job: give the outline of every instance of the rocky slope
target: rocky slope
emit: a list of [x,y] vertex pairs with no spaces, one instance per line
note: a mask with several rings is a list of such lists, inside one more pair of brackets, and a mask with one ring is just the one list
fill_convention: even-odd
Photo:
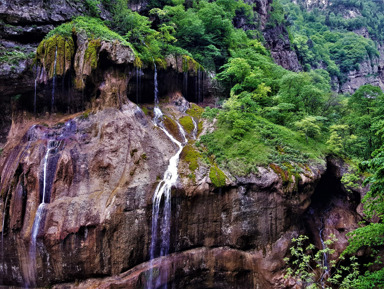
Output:
[[[360,86],[368,84],[378,86],[384,91],[384,75],[382,71],[384,66],[384,50],[381,43],[376,42],[379,54],[379,57],[372,59],[367,58],[359,64],[359,69],[351,71],[346,75],[346,81],[340,84],[337,79],[334,79],[333,87],[340,93],[346,93],[353,94]],[[301,6],[308,10],[319,9],[327,11],[331,14],[334,10],[338,13],[342,12],[343,18],[348,19],[356,18],[362,16],[361,12],[358,8],[349,6],[330,0],[292,0],[292,2]],[[366,38],[371,38],[367,27],[362,27],[353,31],[353,32]],[[333,8],[335,3],[337,4],[336,8]]]

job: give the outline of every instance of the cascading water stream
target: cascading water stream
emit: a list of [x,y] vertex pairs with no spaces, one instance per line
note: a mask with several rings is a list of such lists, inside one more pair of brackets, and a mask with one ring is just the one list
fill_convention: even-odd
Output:
[[194,118],[192,116],[191,118],[194,125],[194,130],[193,128],[192,135],[193,139],[196,139],[197,138],[197,134],[198,128],[197,124]]
[[198,90],[197,93],[198,91],[197,96],[197,102],[200,103],[201,101],[201,72],[199,67],[197,73]]
[[157,68],[155,62],[156,61],[153,61],[154,67],[154,98],[155,106],[158,106],[159,102],[158,97],[158,89],[157,72]]
[[[161,120],[163,114],[161,110],[158,106],[158,93],[157,72],[155,62],[154,65],[155,70],[154,79],[154,94],[155,100],[154,115],[154,124],[159,127],[178,148],[177,153],[170,158],[168,167],[164,174],[163,178],[157,186],[152,199],[152,227],[151,225],[152,235],[150,249],[150,274],[147,283],[147,288],[157,288],[163,280],[167,280],[168,273],[166,268],[162,268],[162,273],[153,280],[155,276],[153,271],[154,259],[157,257],[165,256],[169,253],[170,245],[171,212],[171,189],[176,184],[178,177],[178,164],[180,155],[187,140],[182,126],[176,121],[180,132],[183,138],[183,143],[179,141],[168,132],[166,128],[162,125]],[[163,199],[163,209],[159,208]],[[161,268],[161,260],[158,267]],[[156,250],[160,246],[160,250]],[[161,288],[167,288],[166,286]]]
[[27,286],[36,285],[36,261],[37,237],[45,212],[45,208],[50,199],[48,188],[49,157],[51,152],[56,150],[60,146],[60,142],[53,140],[49,140],[47,146],[47,150],[44,158],[43,171],[43,186],[42,195],[35,217],[32,229],[30,244],[29,253],[28,276],[28,282]]
[[188,72],[186,71],[184,72],[183,83],[184,97],[187,98],[188,96]]
[[136,67],[136,104],[140,103],[139,102],[139,98],[141,90],[141,78],[143,73],[141,68]]
[[54,65],[53,72],[52,85],[52,89],[51,106],[51,112],[53,112],[54,107],[55,91],[56,74],[57,57],[57,45],[56,47],[55,54]]
[[[171,188],[175,185],[178,178],[178,166],[179,158],[184,146],[184,144],[175,139],[165,128],[160,125],[159,127],[178,148],[177,153],[170,158],[168,167],[161,182],[157,186],[153,197],[152,220],[152,236],[150,248],[150,256],[151,264],[150,277],[148,280],[148,288],[155,288],[159,285],[158,282],[161,282],[161,278],[157,279],[154,287],[152,287],[153,283],[153,261],[155,257],[160,257],[169,254],[170,242],[171,209]],[[184,143],[186,142],[185,132],[179,123],[177,122],[180,131],[183,137]],[[160,248],[160,252],[156,252],[156,247],[158,246],[159,238],[161,241]],[[164,199],[162,211],[162,215],[160,216],[160,207],[162,199]],[[162,277],[166,279],[168,273],[164,272]],[[159,221],[161,216],[160,224],[160,231],[158,234],[159,226]]]
[[34,83],[34,114],[36,117],[37,101],[37,88],[38,72],[38,67],[36,64],[36,75]]
[[[320,283],[322,287],[323,289],[324,287],[324,280],[326,275],[329,275],[330,271],[329,273],[328,255],[327,252],[324,252],[323,255],[322,267],[325,268],[320,278]],[[327,247],[323,239],[323,235],[322,234],[325,226],[324,223],[324,217],[321,217],[321,226],[319,229],[319,237],[322,245],[322,249],[325,250]],[[329,209],[328,209],[323,212],[325,213],[329,211]]]

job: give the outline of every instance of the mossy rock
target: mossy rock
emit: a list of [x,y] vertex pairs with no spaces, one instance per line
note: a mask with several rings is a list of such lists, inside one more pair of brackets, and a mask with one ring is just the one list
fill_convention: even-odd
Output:
[[176,122],[171,118],[165,115],[163,117],[163,122],[164,126],[167,130],[167,131],[171,133],[171,135],[177,139],[181,138],[179,136],[179,128]]
[[187,163],[188,163],[190,172],[194,172],[198,167],[198,163],[199,159],[203,156],[190,144],[187,144],[183,149],[181,153],[180,158]]
[[226,177],[224,173],[215,165],[214,165],[212,166],[211,166],[209,174],[210,179],[213,185],[218,188],[223,187],[226,185]]
[[190,134],[192,133],[194,129],[194,125],[191,117],[189,116],[184,116],[179,119],[179,122],[187,133]]
[[201,116],[204,111],[205,110],[201,107],[193,103],[191,103],[191,107],[185,112],[192,117],[199,119],[201,118]]
[[141,59],[137,54],[135,58],[133,65],[134,64],[135,67],[142,68],[143,64],[142,60]]
[[97,68],[99,51],[101,46],[101,40],[99,39],[93,39],[88,42],[88,45],[86,51],[85,49],[84,58],[84,62],[90,65],[91,69],[93,70]]
[[148,115],[148,111],[149,112],[147,107],[143,106],[142,108],[141,106],[141,109],[145,115]]
[[187,55],[183,55],[182,58],[183,61],[182,66],[183,72],[193,71],[194,72],[200,71],[204,71],[204,70],[203,66],[199,64],[196,60],[191,57]]
[[298,188],[298,183],[300,179],[300,176],[296,168],[291,165],[293,164],[288,163],[284,163],[283,165],[286,169],[286,170],[279,166],[275,164],[271,164],[269,165],[272,170],[278,175],[279,175],[283,182],[283,185],[287,186],[293,182],[295,182],[295,188]]
[[[48,73],[49,78],[51,78],[55,75],[63,76],[71,67],[72,59],[74,55],[75,51],[74,41],[73,41],[72,37],[66,37],[59,35],[54,35],[49,38],[43,40],[39,45],[37,49],[36,56],[37,61],[39,61]],[[55,65],[55,57],[56,59],[56,68]]]

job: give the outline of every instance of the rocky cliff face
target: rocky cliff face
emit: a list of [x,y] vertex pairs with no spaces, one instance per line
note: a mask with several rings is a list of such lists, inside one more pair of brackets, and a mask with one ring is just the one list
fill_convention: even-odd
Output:
[[338,88],[341,93],[348,93],[353,94],[359,87],[363,85],[370,84],[375,86],[379,86],[384,91],[384,75],[383,71],[384,65],[384,49],[382,46],[378,46],[378,50],[380,54],[379,58],[371,59],[367,59],[360,64],[360,69],[352,71],[348,73],[347,81]]
[[266,46],[271,51],[271,55],[275,62],[285,68],[292,71],[301,71],[302,67],[299,63],[298,58],[295,52],[291,47],[288,32],[284,23],[277,25],[267,25],[272,8],[271,5],[273,1],[271,0],[247,0],[246,3],[254,5],[254,10],[257,16],[253,24],[249,24],[242,15],[238,15],[235,19],[235,25],[237,28],[241,28],[245,30],[252,29],[258,29],[262,31]]
[[[381,43],[378,44],[379,57],[372,59],[367,58],[359,64],[359,69],[349,72],[346,77],[346,81],[340,84],[337,79],[332,80],[334,89],[340,93],[346,93],[353,94],[360,86],[368,84],[378,86],[384,91],[384,76],[382,71],[384,63],[384,50]],[[300,5],[306,9],[311,10],[315,8],[332,11],[332,10],[336,10],[338,14],[340,11],[345,19],[352,19],[361,16],[361,12],[358,8],[344,5],[335,1],[327,0],[293,0],[292,2]],[[353,31],[353,32],[366,38],[370,38],[370,36],[367,27],[362,27]]]
[[[282,279],[284,266],[282,259],[287,254],[291,238],[300,233],[313,233],[313,240],[319,242],[316,232],[319,228],[318,217],[326,208],[332,212],[323,216],[328,234],[336,231],[343,238],[359,219],[354,201],[349,201],[340,183],[341,175],[334,171],[342,169],[342,165],[331,161],[327,164],[304,168],[300,177],[295,177],[275,166],[259,169],[259,174],[246,177],[237,177],[226,174],[225,186],[217,189],[210,173],[211,168],[198,157],[193,160],[197,162],[197,167],[190,166],[194,137],[192,131],[186,135],[191,144],[184,148],[179,166],[180,179],[172,194],[170,255],[149,262],[149,246],[151,241],[152,195],[167,166],[168,161],[177,149],[167,136],[152,122],[152,107],[147,105],[148,115],[128,100],[121,106],[100,109],[88,115],[83,114],[54,117],[42,124],[38,119],[21,117],[13,123],[5,149],[1,157],[1,225],[2,242],[0,267],[3,285],[54,286],[58,288],[145,288],[151,271],[158,278],[157,289],[167,284],[176,288],[281,288],[290,285]],[[162,110],[167,113],[164,122],[175,138],[181,139],[175,124],[176,120],[191,114],[202,128],[209,129],[194,112],[195,106],[185,112],[189,104],[180,100],[168,105],[163,103]],[[319,209],[310,205],[313,197],[322,199],[324,207]],[[43,211],[38,210],[44,199],[45,203]],[[75,280],[87,280],[79,283]]]

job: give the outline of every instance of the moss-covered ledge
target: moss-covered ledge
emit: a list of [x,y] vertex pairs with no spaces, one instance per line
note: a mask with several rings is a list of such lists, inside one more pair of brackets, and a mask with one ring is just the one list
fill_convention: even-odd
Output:
[[100,54],[103,53],[107,59],[115,65],[126,65],[135,63],[136,55],[130,44],[119,35],[108,28],[101,20],[89,17],[82,16],[75,18],[72,22],[62,24],[50,32],[38,46],[35,61],[37,66],[41,66],[46,73],[44,77],[40,76],[40,82],[53,78],[55,76],[63,76],[72,68],[76,75],[75,86],[79,90],[84,89],[86,77],[91,75],[92,71],[96,70],[100,59]]

